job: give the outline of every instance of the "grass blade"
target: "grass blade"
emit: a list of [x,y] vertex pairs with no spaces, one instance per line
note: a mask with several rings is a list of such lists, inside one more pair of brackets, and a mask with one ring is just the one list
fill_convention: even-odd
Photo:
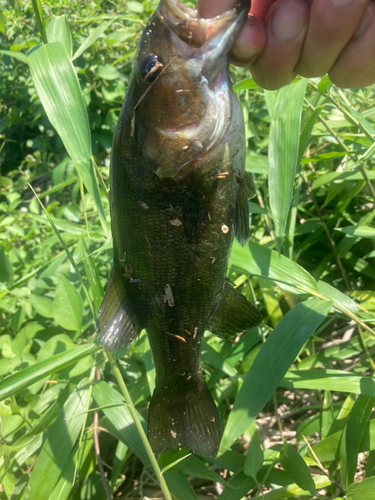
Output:
[[335,228],[336,231],[339,231],[347,234],[354,237],[369,238],[375,238],[375,228],[370,227],[366,226],[346,226],[348,227],[340,228]]
[[86,108],[77,77],[71,61],[63,45],[59,41],[36,47],[28,51],[28,60],[32,77],[39,97],[48,117],[60,136],[89,193],[93,197],[104,231],[108,234],[108,229],[100,194],[91,160],[91,138]]
[[29,367],[19,371],[0,381],[0,401],[18,393],[36,382],[43,379],[47,376],[73,364],[83,358],[92,354],[102,348],[96,344],[90,343],[92,344],[85,344],[56,355],[48,359],[36,363]]
[[375,401],[374,397],[365,396],[360,394],[355,402],[353,407],[350,413],[342,436],[340,449],[341,475],[343,488],[346,490],[353,481],[357,468],[358,455],[360,451],[360,447],[366,427],[367,422],[372,410]]
[[360,481],[349,486],[347,493],[347,500],[373,500],[374,496],[375,486],[375,477],[369,477]]
[[312,294],[316,293],[317,287],[316,281],[309,273],[296,263],[284,256],[279,254],[275,251],[251,241],[248,247],[250,254],[246,248],[242,248],[237,242],[234,242],[229,267],[235,267],[245,271],[255,276],[259,276],[273,281],[282,288],[297,294],[304,293],[308,293]]
[[325,319],[331,306],[331,302],[325,302],[314,298],[299,304],[286,314],[271,334],[266,342],[262,347],[245,378],[242,386],[236,398],[225,428],[219,451],[221,455],[251,424],[267,402],[280,383],[283,377],[304,344]]
[[249,476],[256,480],[256,476],[263,464],[264,458],[264,454],[261,445],[259,433],[254,421],[250,426],[247,432],[251,434],[251,440],[249,444],[249,448],[245,460],[244,469],[244,473]]
[[80,431],[85,420],[85,415],[80,416],[67,420],[65,418],[81,412],[86,409],[89,396],[89,388],[88,379],[86,378],[79,383],[77,387],[69,397],[48,433],[46,441],[39,456],[30,478],[28,500],[36,500],[40,498],[49,498],[68,460],[70,453],[73,448]]
[[36,20],[37,25],[44,43],[47,44],[47,38],[45,29],[44,25],[42,9],[41,1],[39,0],[32,0],[32,4]]
[[357,375],[343,371],[328,369],[329,370],[314,369],[309,370],[294,370],[287,373],[280,384],[284,387],[299,389],[318,390],[327,390],[341,392],[348,392],[358,394],[362,394],[375,397],[375,378]]
[[83,306],[83,301],[79,293],[66,277],[60,274],[59,276],[54,300],[52,310],[55,321],[66,330],[80,331],[82,326]]
[[305,490],[310,491],[312,495],[316,495],[315,485],[313,479],[310,474],[309,470],[305,462],[300,454],[288,443],[284,442],[282,451],[280,459],[280,464],[289,475],[292,479],[301,489]]
[[302,79],[291,85],[284,87],[278,91],[275,104],[272,111],[269,145],[269,178],[268,182],[269,188],[270,206],[275,224],[275,234],[278,251],[281,250],[282,242],[292,198],[294,178],[296,173],[299,145],[301,115],[303,100],[308,80]]
[[27,55],[19,51],[4,50],[0,50],[0,54],[3,54],[12,57],[21,61],[25,63],[28,63]]
[[88,254],[84,239],[81,239],[82,252],[84,256],[83,262],[85,270],[86,276],[87,276],[95,310],[97,312],[99,309],[103,299],[104,293],[97,267],[94,262],[90,254]]
[[70,59],[72,56],[72,39],[70,30],[67,22],[66,15],[56,16],[52,14],[48,22],[46,29],[48,39],[49,43],[54,42],[61,42],[67,52]]
[[[135,452],[145,465],[151,464],[161,485],[166,500],[171,500],[171,498],[166,484],[167,474],[163,477],[146,437],[146,422],[132,405],[132,412],[130,409],[131,405],[124,402],[124,406],[120,407],[104,408],[112,403],[117,403],[122,397],[116,390],[112,388],[106,383],[101,381],[93,387],[93,396],[97,404],[102,407],[104,412],[111,424],[110,430],[123,441],[129,448]],[[116,366],[114,361],[111,360],[114,371]],[[144,439],[140,438],[142,432]],[[120,381],[117,375],[116,380]],[[142,430],[138,429],[141,425]],[[125,393],[127,391],[125,386]]]
[[[109,407],[109,405],[115,404],[117,405],[120,400],[125,401],[123,397],[118,391],[111,387],[105,381],[100,381],[94,385],[92,394],[94,399],[98,406],[102,407],[102,410],[111,424],[109,430],[115,434],[122,441],[138,456],[146,466],[150,463],[146,452],[142,442],[137,432],[129,410],[127,406],[124,402],[122,406],[117,406]],[[146,428],[146,423],[142,416],[138,413],[138,417],[145,430]]]
[[73,60],[77,59],[87,48],[91,46],[112,23],[115,19],[114,17],[113,19],[112,19],[101,24],[96,28],[94,29],[77,50],[73,57]]

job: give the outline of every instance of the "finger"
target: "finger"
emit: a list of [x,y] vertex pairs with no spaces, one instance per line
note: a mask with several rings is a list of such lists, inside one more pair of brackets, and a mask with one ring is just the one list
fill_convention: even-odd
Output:
[[266,18],[266,32],[267,42],[263,50],[255,61],[250,67],[253,78],[259,85],[269,90],[273,90],[287,84],[294,78],[295,74],[294,68],[300,56],[302,49],[305,35],[307,30],[309,13],[309,5],[303,0],[277,0],[271,7]]
[[[264,24],[261,20],[253,16],[249,16],[234,45],[230,57],[231,62],[238,65],[248,66],[259,54],[262,50],[265,44],[266,38]],[[198,13],[200,17],[207,18],[213,17],[222,13],[232,8],[236,4],[237,0],[222,0],[219,2],[216,0],[198,0]],[[260,14],[264,14],[274,0],[253,0],[251,8],[256,10]]]
[[314,77],[321,76],[328,73],[343,49],[352,37],[360,21],[367,4],[369,0],[314,0],[311,5],[309,23],[305,41],[299,62],[296,66],[297,73],[306,77]]
[[253,0],[251,3],[250,14],[251,14],[264,21],[269,10],[271,6],[274,2],[276,0]]
[[329,74],[331,81],[336,85],[340,87],[364,87],[375,83],[375,3],[369,2],[358,27],[352,38],[340,55]]
[[264,48],[266,41],[266,33],[264,21],[269,9],[275,0],[253,0],[251,3],[250,14],[244,26],[234,44],[230,56],[230,61],[234,64],[244,66],[250,66],[255,60]]
[[214,0],[198,0],[198,5],[197,5],[199,17],[206,18],[211,18],[219,15],[229,10],[234,7],[238,0],[220,0],[222,1]]
[[266,32],[264,22],[260,19],[252,15],[250,15],[234,44],[230,56],[230,61],[234,64],[244,66],[249,66],[256,59],[263,49],[266,43]]

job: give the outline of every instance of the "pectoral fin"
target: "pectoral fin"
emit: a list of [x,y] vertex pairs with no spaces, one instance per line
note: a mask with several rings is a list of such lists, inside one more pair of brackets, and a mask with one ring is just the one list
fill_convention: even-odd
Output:
[[130,344],[137,336],[140,332],[142,328],[133,311],[127,291],[124,278],[119,270],[113,269],[111,277],[102,303],[98,313],[97,322],[98,335],[97,340],[104,348],[110,351],[118,350]]
[[228,339],[234,337],[240,333],[248,330],[261,323],[262,317],[259,311],[238,291],[232,287],[229,283],[225,283],[223,298],[218,304],[211,320],[209,330],[220,338]]

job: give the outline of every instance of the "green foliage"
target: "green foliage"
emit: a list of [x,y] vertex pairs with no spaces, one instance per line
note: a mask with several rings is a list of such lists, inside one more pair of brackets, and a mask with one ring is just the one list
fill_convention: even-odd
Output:
[[[149,344],[145,332],[130,347],[117,353],[117,362],[136,409],[132,410],[105,354],[93,342],[95,319],[110,274],[112,255],[107,229],[109,214],[107,192],[111,141],[130,75],[138,38],[157,1],[83,2],[51,1],[26,3],[2,1],[0,20],[0,113],[0,415],[1,423],[0,468],[1,498],[104,499],[103,476],[113,497],[161,497],[159,479],[133,417],[146,429],[146,410],[156,382]],[[186,450],[165,453],[157,459],[168,489],[177,500],[198,498],[206,493],[221,500],[260,496],[266,499],[315,498],[357,500],[373,499],[375,467],[374,371],[375,270],[374,223],[375,136],[373,88],[338,91],[325,76],[321,81],[299,79],[278,92],[263,92],[243,69],[232,68],[232,78],[243,106],[248,152],[246,169],[255,179],[258,194],[249,205],[252,214],[251,241],[246,249],[234,244],[228,275],[238,289],[257,304],[265,319],[262,325],[232,342],[206,334],[202,347],[202,364],[205,377],[219,408],[224,433],[218,458],[192,457]],[[94,443],[97,435],[104,475],[100,475]]]

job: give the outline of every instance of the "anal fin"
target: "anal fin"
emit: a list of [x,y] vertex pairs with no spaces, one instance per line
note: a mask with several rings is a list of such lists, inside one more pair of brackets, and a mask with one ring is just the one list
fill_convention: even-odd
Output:
[[106,292],[97,317],[97,327],[98,331],[97,342],[102,346],[109,351],[115,351],[127,346],[137,337],[142,328],[132,309],[129,296],[126,290],[125,281],[120,270],[114,269],[107,287]]
[[247,331],[261,323],[262,317],[259,311],[238,291],[232,287],[229,283],[225,283],[223,296],[221,300],[217,305],[212,317],[209,330],[220,338],[228,339],[236,336],[240,333]]

